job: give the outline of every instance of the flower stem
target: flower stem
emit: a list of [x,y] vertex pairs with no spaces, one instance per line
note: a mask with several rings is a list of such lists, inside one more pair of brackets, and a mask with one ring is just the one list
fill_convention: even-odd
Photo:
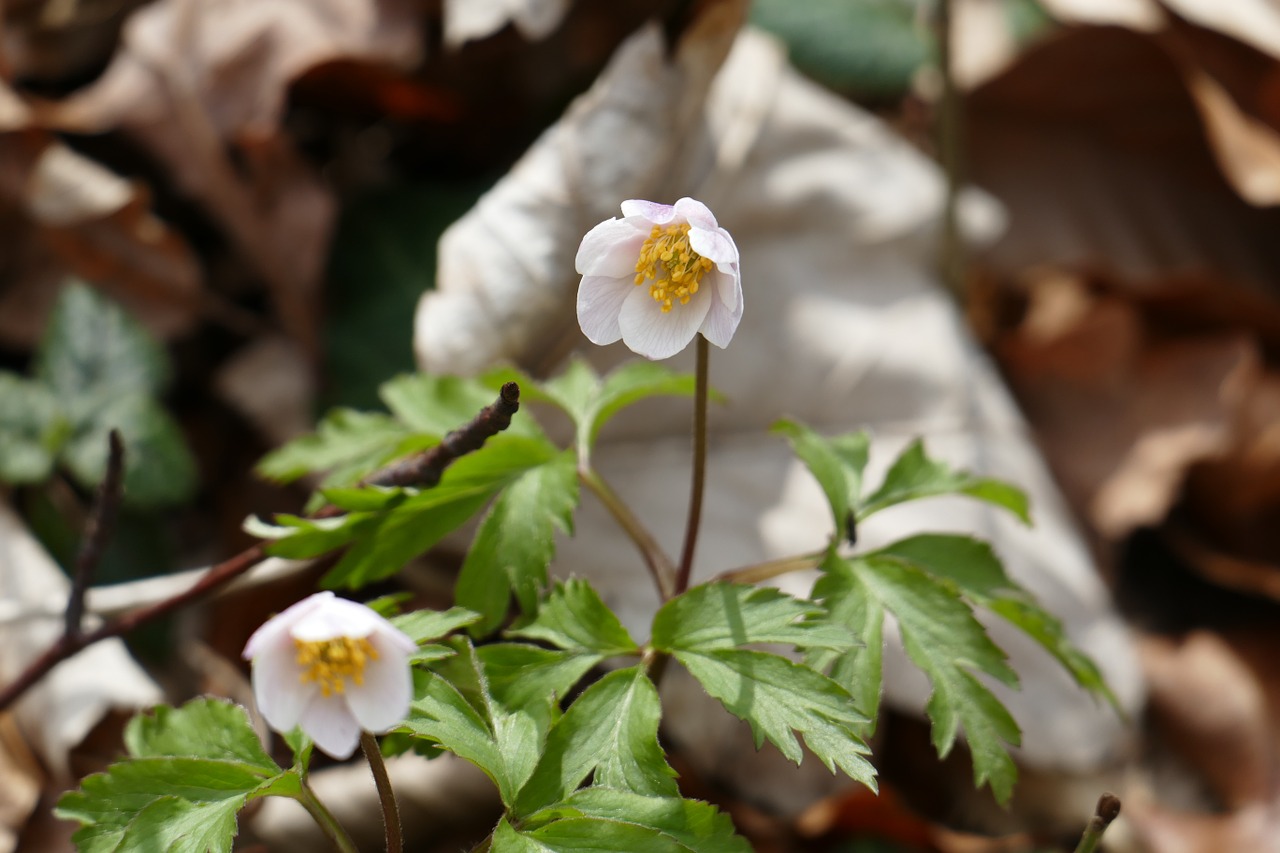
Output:
[[1076,853],[1095,853],[1106,829],[1119,814],[1121,807],[1120,799],[1109,791],[1101,795],[1097,804],[1095,814],[1089,823],[1076,849]]
[[315,795],[309,786],[303,780],[297,799],[311,815],[324,833],[332,842],[335,848],[342,853],[359,853],[357,846],[332,814]]
[[825,550],[817,551],[778,559],[723,572],[715,578],[719,581],[748,584],[756,584],[788,573],[816,568],[821,564],[826,554]]
[[361,731],[361,746],[372,772],[382,806],[385,832],[387,853],[402,853],[403,847],[402,828],[397,804],[387,769],[376,738],[369,732]]
[[678,595],[687,590],[689,583],[700,524],[705,481],[707,434],[709,344],[705,337],[697,335],[694,412],[694,452],[690,501],[683,546],[673,594]]
[[579,476],[582,483],[593,492],[637,546],[655,583],[661,597],[664,601],[671,596],[676,572],[674,565],[653,536],[644,526],[625,503],[588,463],[583,465],[580,461]]

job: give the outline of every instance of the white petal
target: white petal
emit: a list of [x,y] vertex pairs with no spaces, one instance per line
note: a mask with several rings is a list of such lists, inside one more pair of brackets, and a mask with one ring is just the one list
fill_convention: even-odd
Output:
[[725,264],[736,264],[739,258],[737,249],[728,233],[722,229],[710,230],[695,227],[690,229],[689,240],[691,248],[700,255],[713,261],[718,265]]
[[618,318],[623,340],[633,352],[653,360],[669,358],[684,349],[694,337],[707,314],[712,300],[707,288],[700,290],[687,305],[674,304],[670,312],[662,313],[660,304],[650,296],[647,288],[636,286],[624,301]]
[[597,345],[606,345],[616,342],[622,335],[618,321],[623,301],[634,290],[642,290],[635,286],[631,277],[584,276],[580,283],[577,299],[577,314],[579,324],[587,338]]
[[299,723],[306,734],[310,736],[318,748],[335,759],[345,759],[353,753],[360,737],[360,726],[348,707],[344,696],[336,694],[327,697],[317,692],[303,712]]
[[676,215],[696,227],[715,232],[718,228],[717,221],[709,209],[701,202],[687,196],[678,200],[674,206]]
[[380,656],[366,665],[362,685],[349,685],[346,697],[348,706],[361,727],[372,732],[383,732],[399,724],[408,714],[412,691],[412,676],[406,653],[391,640],[376,634],[371,641]]
[[260,712],[272,729],[282,732],[288,732],[296,726],[304,709],[320,688],[313,682],[305,683],[301,682],[301,669],[295,660],[297,652],[291,637],[284,636],[271,646],[262,648],[253,661],[251,676],[255,698]]
[[579,247],[575,260],[575,267],[578,273],[586,275],[621,276],[634,273],[641,249],[649,229],[642,223],[631,220],[614,218],[600,223],[585,235]]
[[367,637],[385,620],[365,605],[336,597],[332,597],[298,619],[289,631],[294,638],[305,641],[321,641],[344,637],[356,639]]
[[743,304],[739,290],[735,308],[729,308],[721,298],[711,299],[711,307],[700,329],[709,342],[723,349],[727,346],[735,333],[742,316]]
[[621,211],[625,217],[640,217],[654,224],[665,224],[671,221],[676,215],[675,207],[644,200],[632,199],[621,202]]
[[314,609],[322,607],[329,601],[335,598],[334,592],[324,591],[312,595],[296,603],[267,621],[254,632],[247,642],[242,654],[245,659],[251,659],[258,655],[262,648],[275,645],[278,637],[289,632],[293,625]]

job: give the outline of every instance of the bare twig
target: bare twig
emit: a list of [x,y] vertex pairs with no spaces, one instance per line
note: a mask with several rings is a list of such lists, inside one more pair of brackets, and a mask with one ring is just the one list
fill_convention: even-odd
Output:
[[85,527],[84,538],[76,560],[72,583],[66,607],[64,633],[69,636],[78,636],[82,633],[86,594],[114,527],[123,493],[124,447],[119,430],[112,429],[109,434],[107,463],[104,478],[97,492],[93,508]]
[[[38,657],[12,682],[0,690],[0,710],[7,708],[58,664],[87,647],[102,640],[123,635],[150,621],[194,602],[239,576],[268,557],[263,545],[256,545],[231,558],[213,566],[188,589],[148,606],[131,611],[89,632],[68,630]],[[509,427],[512,415],[518,410],[520,387],[512,381],[503,386],[497,401],[484,409],[467,425],[448,434],[441,444],[388,467],[366,479],[367,484],[431,487],[437,484],[444,469],[460,456],[478,449],[490,437]],[[327,507],[315,516],[333,517],[342,511]],[[82,615],[84,590],[80,590],[78,606]]]
[[1118,816],[1121,809],[1121,800],[1110,792],[1104,792],[1099,799],[1096,807],[1095,814],[1091,819],[1076,849],[1076,853],[1094,853],[1101,841],[1103,833]]

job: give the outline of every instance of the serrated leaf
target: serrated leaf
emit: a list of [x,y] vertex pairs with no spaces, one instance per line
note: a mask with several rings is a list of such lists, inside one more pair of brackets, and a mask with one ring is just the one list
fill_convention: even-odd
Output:
[[593,446],[603,426],[624,408],[654,396],[672,396],[691,397],[695,392],[695,378],[689,374],[677,374],[660,364],[648,361],[634,361],[626,363],[606,376],[586,422],[588,445]]
[[573,513],[579,501],[576,461],[571,451],[564,451],[544,464],[529,468],[504,489],[482,521],[458,578],[455,596],[458,603],[481,613],[482,617],[471,630],[474,636],[483,636],[495,630],[505,620],[510,595],[514,593],[523,612],[530,614],[537,612],[538,599],[548,582],[547,569],[555,554],[555,532],[572,533]]
[[264,749],[245,710],[240,706],[216,699],[195,699],[178,708],[158,706],[131,719],[124,732],[124,741],[130,755],[137,758],[173,756],[214,759],[239,762],[270,776],[280,770]]
[[[260,476],[282,483],[288,483],[314,472],[330,471],[334,473],[326,480],[335,484],[350,484],[404,452],[402,445],[414,432],[388,415],[340,408],[328,413],[317,426],[316,432],[296,439],[269,453],[258,462],[255,470]],[[430,446],[436,439],[426,439],[423,446]]]
[[0,481],[16,485],[42,482],[51,475],[58,450],[69,434],[70,425],[56,399],[46,386],[5,371],[0,371]]
[[364,486],[322,488],[318,490],[326,502],[345,512],[376,512],[388,510],[399,504],[412,493],[404,488],[366,485]]
[[677,796],[673,770],[669,766],[657,739],[661,708],[656,688],[640,666],[614,671],[586,689],[551,727],[541,759],[518,797],[515,812],[524,816],[564,798],[594,772],[594,784],[658,796]]
[[809,748],[833,773],[836,766],[852,778],[875,790],[875,770],[865,757],[870,751],[855,730],[867,721],[855,708],[851,695],[835,681],[807,667],[774,654],[750,650],[714,649],[702,651],[676,651],[675,657],[730,713],[750,724],[758,749],[767,738],[790,760],[799,764],[804,756],[793,732],[800,732]]
[[589,424],[591,408],[600,391],[600,379],[596,372],[585,359],[579,356],[570,358],[564,370],[559,374],[541,385],[541,390],[548,400],[563,409],[576,424]]
[[806,657],[807,664],[816,670],[829,672],[830,677],[850,692],[856,707],[869,721],[857,730],[865,738],[874,734],[883,690],[883,632],[884,610],[879,601],[862,589],[860,581],[845,562],[829,557],[823,573],[814,586],[812,596],[827,606],[830,621],[848,627],[863,642],[861,647],[842,651],[819,649],[811,651]]
[[719,649],[745,645],[770,643],[846,650],[856,643],[856,638],[845,628],[825,618],[824,610],[812,602],[802,601],[773,588],[721,582],[699,585],[664,604],[653,620],[651,646],[663,651]]
[[445,611],[419,610],[391,617],[389,622],[420,645],[429,641],[437,639],[473,623],[480,615],[463,607],[454,607]]
[[[522,849],[579,850],[653,850],[696,851],[700,853],[749,853],[750,847],[746,840],[736,834],[731,820],[709,804],[695,800],[646,796],[629,791],[593,786],[577,792],[544,813],[554,819],[543,823],[539,814],[530,819],[524,839],[542,846]],[[596,847],[584,846],[593,834],[602,842]]]
[[856,432],[830,438],[823,437],[804,425],[797,422],[783,419],[773,423],[771,431],[786,438],[799,458],[819,483],[831,507],[838,538],[850,538],[848,528],[851,510],[859,500],[863,474],[869,454],[869,438],[866,432]]
[[952,534],[921,534],[894,543],[876,552],[908,562],[942,580],[954,584],[958,591],[975,604],[990,610],[1021,630],[1037,642],[1067,669],[1082,687],[1106,698],[1118,710],[1120,704],[1095,663],[1069,640],[1061,622],[1041,607],[1031,594],[1014,583],[1007,575],[997,555],[988,543],[967,536]]
[[554,650],[516,643],[492,643],[477,648],[476,653],[483,663],[488,677],[493,697],[507,708],[525,707],[537,701],[558,702],[594,666],[604,658],[601,654]]
[[934,690],[925,709],[933,723],[932,740],[941,757],[947,755],[952,747],[962,724],[973,757],[975,785],[989,784],[1000,802],[1008,801],[1017,771],[1003,743],[1020,744],[1020,732],[1012,717],[990,690],[973,676],[972,671],[983,672],[1013,687],[1019,683],[1003,652],[992,643],[970,608],[953,590],[916,567],[898,559],[873,555],[846,562],[864,592],[897,617],[904,647],[914,663],[928,675]]
[[944,495],[965,495],[1008,510],[1026,525],[1031,523],[1027,498],[1021,490],[1002,481],[976,476],[966,471],[953,471],[946,463],[927,457],[922,440],[917,439],[907,446],[891,466],[879,488],[855,509],[859,521],[887,507],[904,502]]
[[[491,439],[481,449],[460,458],[446,469],[439,484],[410,497],[384,512],[362,516],[368,520],[338,564],[321,579],[325,586],[354,588],[392,575],[413,558],[426,551],[477,513],[494,495],[530,469],[546,464],[556,452],[546,440],[502,434]],[[283,539],[268,547],[268,553],[283,555],[289,539]],[[459,602],[475,609],[469,602]]]
[[566,650],[593,652],[603,657],[639,653],[638,647],[618,618],[604,603],[586,580],[572,579],[557,584],[541,607],[535,620],[506,633],[510,636],[542,641]]

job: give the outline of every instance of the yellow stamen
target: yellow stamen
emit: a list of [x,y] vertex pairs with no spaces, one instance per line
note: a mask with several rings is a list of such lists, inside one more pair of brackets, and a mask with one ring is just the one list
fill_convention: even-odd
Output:
[[635,270],[634,283],[638,286],[650,280],[649,290],[651,297],[660,304],[662,312],[670,312],[674,301],[686,305],[698,291],[701,279],[713,266],[713,262],[692,250],[688,237],[690,225],[686,223],[681,225],[654,226],[648,239],[644,242]]
[[345,693],[345,679],[349,678],[358,686],[363,684],[364,670],[368,661],[378,659],[378,653],[366,638],[355,639],[346,637],[340,637],[328,640],[314,641],[294,640],[297,651],[297,663],[304,669],[298,678],[302,683],[317,682],[324,696]]

